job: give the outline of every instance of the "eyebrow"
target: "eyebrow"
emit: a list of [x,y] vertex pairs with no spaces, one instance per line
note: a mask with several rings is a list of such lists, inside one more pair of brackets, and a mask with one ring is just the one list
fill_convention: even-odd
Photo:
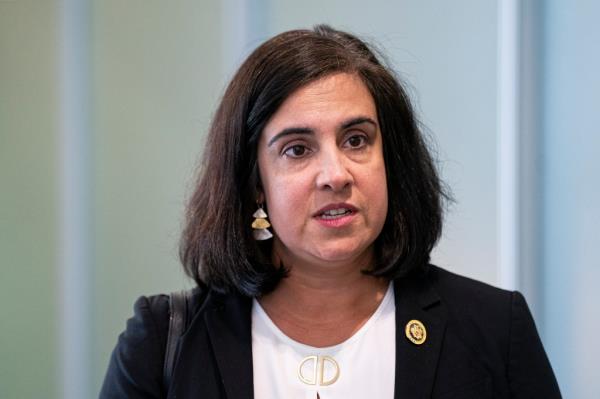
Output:
[[302,134],[307,135],[314,134],[314,130],[310,128],[304,127],[292,127],[284,129],[273,137],[271,139],[268,143],[267,146],[269,147],[275,142],[281,138],[285,136],[296,134]]
[[372,119],[368,117],[356,117],[342,124],[342,129],[346,129],[353,126],[364,123],[368,123],[374,126],[375,127],[377,127],[377,123]]
[[[273,137],[269,141],[267,145],[269,147],[278,140],[282,137],[295,134],[306,135],[314,134],[314,129],[306,127],[292,127],[284,129]],[[372,119],[368,117],[357,117],[349,120],[341,124],[341,129],[346,129],[359,124],[366,123],[373,125],[375,127],[377,127],[377,123]]]

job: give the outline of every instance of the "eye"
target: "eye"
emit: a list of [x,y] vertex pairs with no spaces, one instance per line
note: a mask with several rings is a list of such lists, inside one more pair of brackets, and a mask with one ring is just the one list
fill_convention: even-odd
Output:
[[350,137],[346,140],[347,147],[348,146],[354,149],[363,147],[367,142],[367,137],[363,135],[354,135]]
[[293,158],[299,158],[305,156],[309,150],[306,146],[298,144],[297,144],[286,148],[283,153],[287,156]]

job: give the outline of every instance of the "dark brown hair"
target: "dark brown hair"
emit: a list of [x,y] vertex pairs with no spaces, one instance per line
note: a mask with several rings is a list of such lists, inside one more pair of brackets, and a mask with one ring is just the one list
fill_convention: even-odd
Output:
[[208,136],[199,178],[187,207],[185,224],[180,247],[180,257],[186,273],[199,284],[206,284],[219,291],[236,291],[248,296],[258,296],[272,290],[286,273],[285,268],[271,264],[271,243],[254,241],[250,227],[260,185],[257,164],[257,144],[264,126],[286,98],[299,88],[326,75],[342,72],[357,74],[364,82],[374,99],[381,129],[388,190],[388,214],[382,231],[375,243],[376,263],[369,273],[391,279],[399,277],[428,263],[430,252],[440,236],[442,227],[443,201],[446,197],[431,157],[418,126],[407,94],[393,73],[380,62],[368,45],[353,35],[320,24],[312,30],[294,30],[279,34],[258,47],[239,68],[226,90],[213,119]]

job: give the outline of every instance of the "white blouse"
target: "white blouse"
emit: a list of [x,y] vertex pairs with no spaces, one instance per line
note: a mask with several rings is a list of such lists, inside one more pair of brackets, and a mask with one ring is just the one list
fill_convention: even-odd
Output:
[[395,307],[393,287],[390,282],[384,298],[377,309],[367,322],[351,337],[342,343],[331,347],[317,348],[294,341],[283,333],[272,321],[257,301],[253,300],[252,313],[252,342],[254,395],[255,399],[317,399],[376,398],[380,399],[393,398],[395,374]]

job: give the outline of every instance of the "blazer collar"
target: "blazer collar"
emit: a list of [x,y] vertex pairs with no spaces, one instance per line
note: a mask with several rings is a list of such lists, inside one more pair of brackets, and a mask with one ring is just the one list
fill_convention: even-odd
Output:
[[[396,353],[395,398],[422,398],[431,396],[439,356],[446,325],[447,317],[438,295],[432,286],[426,271],[407,278],[398,279],[394,282],[396,313]],[[426,329],[426,340],[420,345],[415,344],[407,338],[406,327],[410,320],[419,320]]]
[[[438,296],[425,272],[394,281],[396,316],[396,340],[395,399],[405,398],[430,397],[433,387],[436,369],[446,325],[447,316]],[[253,371],[251,325],[251,299],[240,295],[222,295],[211,291],[205,303],[207,307],[204,317],[208,332],[227,397],[231,399],[253,398]],[[420,345],[413,344],[406,336],[405,327],[410,320],[418,320],[424,325],[427,335],[425,342]]]

